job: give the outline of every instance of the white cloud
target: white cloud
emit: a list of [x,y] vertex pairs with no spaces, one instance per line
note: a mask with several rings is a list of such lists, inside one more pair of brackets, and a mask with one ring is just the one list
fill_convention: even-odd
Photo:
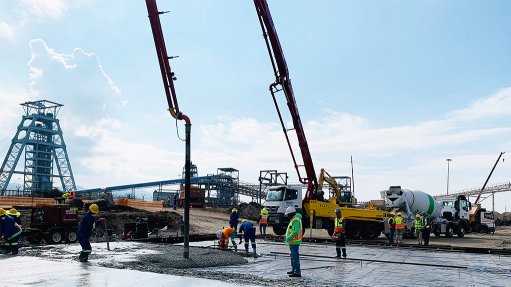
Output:
[[36,17],[44,19],[45,18],[58,19],[63,17],[67,13],[68,9],[64,0],[43,0],[45,1],[37,0],[22,0],[21,5],[22,9],[26,11],[30,14]]
[[466,108],[454,111],[447,116],[453,120],[463,121],[476,120],[482,118],[488,118],[507,117],[511,116],[511,87],[507,87],[499,90],[495,93],[487,97],[479,99]]
[[6,22],[0,21],[0,36],[4,38],[6,40],[11,42],[14,41],[14,28]]

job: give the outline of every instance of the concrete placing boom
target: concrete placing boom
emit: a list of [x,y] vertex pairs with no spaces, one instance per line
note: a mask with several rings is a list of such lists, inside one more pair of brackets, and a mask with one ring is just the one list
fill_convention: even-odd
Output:
[[[255,5],[266,44],[272,63],[275,76],[275,82],[271,84],[269,88],[288,144],[296,171],[298,175],[300,182],[307,185],[307,192],[305,196],[305,201],[316,199],[318,187],[318,183],[308,145],[297,107],[287,66],[277,33],[266,0],[254,0]],[[276,99],[276,92],[283,91],[285,95],[293,123],[293,129],[286,128]],[[295,130],[303,162],[303,167],[305,168],[306,178],[302,177],[296,159],[293,149],[291,145],[288,132],[292,130]]]
[[160,14],[164,14],[166,12],[159,12],[157,8],[156,0],[146,0],[146,4],[159,63],[162,79],[164,83],[164,87],[168,104],[169,111],[172,117],[178,120],[185,120],[185,189],[184,212],[184,258],[189,258],[189,218],[190,196],[190,178],[191,156],[191,122],[188,116],[182,113],[179,108],[173,82],[175,79],[174,74],[171,70],[168,56],[159,17]]
[[[363,209],[347,207],[348,202],[340,202],[338,189],[330,200],[324,200],[323,192],[318,190],[318,182],[315,172],[313,163],[295,100],[288,69],[267,2],[263,0],[254,0],[255,5],[275,76],[275,82],[271,84],[269,88],[283,129],[300,182],[307,185],[307,190],[303,201],[301,186],[280,186],[268,188],[266,201],[264,205],[269,212],[269,224],[277,235],[285,234],[288,221],[284,216],[286,207],[293,207],[304,217],[303,224],[304,228],[326,229],[330,235],[334,232],[334,210],[340,206],[338,202],[342,205],[343,216],[347,218],[346,225],[346,232],[348,237],[356,238],[360,237],[369,238],[378,237],[383,229],[383,219],[386,215],[385,211]],[[293,122],[293,129],[286,129],[275,95],[278,91],[283,91],[287,101],[287,105]],[[298,165],[289,137],[289,131],[295,130],[304,165]],[[301,166],[305,167],[306,176],[302,177],[300,171]]]

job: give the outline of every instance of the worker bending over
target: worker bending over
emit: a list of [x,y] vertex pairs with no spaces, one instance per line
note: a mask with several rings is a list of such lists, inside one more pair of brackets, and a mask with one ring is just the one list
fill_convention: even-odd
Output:
[[418,245],[422,245],[422,219],[419,213],[417,213],[416,216],[416,218],[413,223],[414,226],[417,239]]
[[256,248],[256,244],[255,239],[256,227],[252,224],[254,223],[244,220],[243,220],[241,225],[240,226],[239,230],[240,236],[240,245],[241,243],[241,236],[243,233],[244,245],[246,253],[248,253],[249,247],[249,241],[251,241],[251,245],[253,250],[253,256],[257,258]]
[[237,245],[235,241],[236,234],[236,230],[233,228],[229,227],[227,228],[223,228],[222,230],[218,230],[216,235],[219,240],[219,243],[220,249],[228,249],[229,238],[233,244],[233,248],[237,251]]
[[17,255],[19,247],[18,244],[19,238],[22,232],[21,226],[15,222],[15,219],[8,215],[4,209],[0,207],[0,223],[1,239],[2,243],[4,243],[7,248],[7,253],[11,255]]
[[336,208],[335,211],[336,217],[334,221],[334,232],[333,236],[336,243],[336,257],[341,257],[341,250],[342,252],[342,257],[346,258],[346,243],[345,228],[346,218],[342,217],[341,210],[340,208]]
[[20,215],[22,214],[15,209],[16,208],[12,208],[6,213],[13,218],[18,225],[22,226],[21,218]]
[[97,204],[91,204],[89,207],[89,211],[85,214],[78,228],[77,232],[78,240],[83,250],[80,252],[79,259],[80,262],[88,262],[88,257],[92,251],[92,248],[89,239],[91,235],[93,229],[95,229],[97,222],[103,222],[105,218],[99,218],[96,222],[94,215],[99,214],[99,208]]

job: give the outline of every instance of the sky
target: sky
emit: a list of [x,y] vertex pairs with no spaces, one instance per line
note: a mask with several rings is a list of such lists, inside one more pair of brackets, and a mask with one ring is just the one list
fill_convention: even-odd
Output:
[[[506,152],[487,185],[511,182],[511,160],[507,160],[511,145],[511,2],[459,0],[443,1],[343,1],[267,0],[287,62],[299,111],[316,171],[324,168],[334,176],[351,175],[350,156],[354,163],[355,196],[361,201],[380,198],[380,192],[395,184],[413,190],[421,190],[433,195],[447,193],[447,158],[453,159],[449,165],[449,191],[454,192],[482,186],[500,152]],[[4,158],[23,112],[21,102],[47,99],[64,105],[58,114],[76,183],[79,187],[90,188],[180,178],[184,160],[184,123],[176,121],[169,115],[147,13],[145,1],[55,0],[2,0],[0,6],[0,157]],[[252,1],[227,0],[177,1],[158,0],[158,9],[171,12],[161,16],[168,54],[179,57],[171,61],[180,108],[192,121],[192,160],[201,175],[216,173],[219,167],[238,168],[241,181],[257,183],[260,170],[274,169],[288,173],[290,182],[298,181],[268,88],[275,78]],[[495,194],[495,211],[511,210],[511,192]],[[282,101],[285,122],[291,123],[286,107]],[[482,202],[485,207],[492,209],[491,198]]]

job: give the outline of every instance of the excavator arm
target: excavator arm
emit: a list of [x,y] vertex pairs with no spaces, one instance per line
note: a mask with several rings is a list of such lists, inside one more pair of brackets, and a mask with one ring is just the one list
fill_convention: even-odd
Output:
[[[254,0],[255,5],[272,65],[275,77],[275,82],[271,84],[269,88],[278,114],[279,118],[293,161],[295,169],[297,172],[300,182],[307,185],[307,192],[303,201],[313,200],[317,199],[318,183],[314,169],[313,163],[295,99],[287,66],[279,39],[266,0]],[[284,93],[293,124],[293,128],[290,129],[286,128],[275,94],[281,91]],[[290,141],[290,134],[291,130],[295,132],[298,142],[301,155],[303,160],[303,164],[298,165],[293,148]],[[300,171],[300,167],[305,168],[305,177],[303,177]]]

